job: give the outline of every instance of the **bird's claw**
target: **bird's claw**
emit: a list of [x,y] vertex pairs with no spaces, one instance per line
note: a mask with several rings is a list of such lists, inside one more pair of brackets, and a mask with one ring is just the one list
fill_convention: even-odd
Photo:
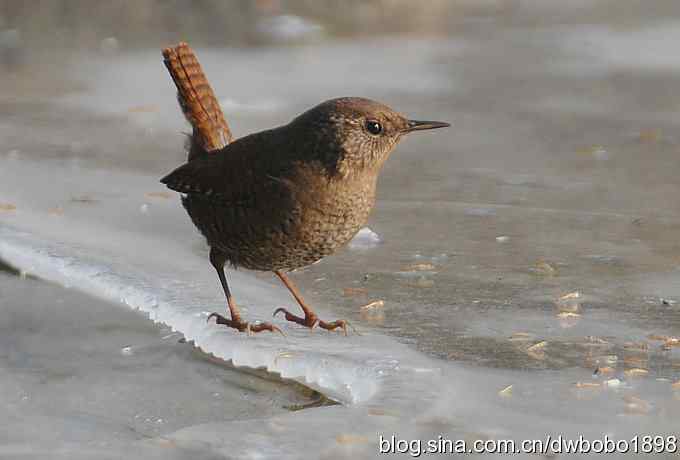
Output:
[[224,325],[228,327],[236,329],[240,332],[246,332],[249,336],[262,331],[278,332],[280,334],[285,337],[285,333],[278,327],[266,322],[264,322],[253,324],[237,319],[228,319],[217,313],[211,313],[207,319],[209,323],[210,319],[215,318],[217,324]]
[[276,332],[280,334],[285,338],[286,334],[278,327],[270,323],[266,322],[261,322],[254,324],[249,324],[249,329],[253,332],[259,332],[267,330],[273,333]]
[[349,326],[355,334],[360,335],[356,328],[347,320],[340,319],[332,322],[326,322],[319,320],[319,326],[324,329],[331,331],[341,327],[345,336],[349,336],[347,327]]
[[285,308],[281,307],[279,307],[273,312],[272,317],[276,317],[277,314],[281,312],[285,313],[289,313],[288,312]]
[[274,311],[273,316],[274,317],[279,313],[284,313],[285,318],[287,321],[294,322],[298,324],[309,328],[312,330],[317,324],[322,328],[331,331],[341,327],[345,336],[349,336],[347,328],[349,326],[355,334],[359,335],[359,334],[355,327],[345,320],[338,320],[331,322],[326,322],[317,318],[319,317],[312,313],[307,315],[303,318],[290,313],[287,309],[280,307]]
[[295,315],[291,313],[286,309],[281,306],[274,311],[273,316],[274,318],[278,313],[283,312],[286,320],[292,322],[294,322],[300,325],[313,329],[319,321],[318,317],[314,313],[306,314],[304,318]]

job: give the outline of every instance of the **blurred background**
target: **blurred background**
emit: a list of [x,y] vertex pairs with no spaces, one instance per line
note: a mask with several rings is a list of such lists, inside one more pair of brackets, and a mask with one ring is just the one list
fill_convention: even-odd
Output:
[[189,41],[196,46],[240,46],[314,42],[353,37],[405,36],[412,37],[450,37],[483,32],[486,23],[499,21],[508,26],[538,27],[583,24],[608,26],[623,31],[634,29],[642,22],[668,20],[677,16],[680,8],[674,1],[656,0],[652,2],[603,0],[565,2],[522,0],[433,0],[424,5],[409,0],[387,0],[365,1],[359,0],[318,2],[309,0],[258,0],[250,2],[210,0],[185,1],[179,0],[120,1],[116,2],[66,0],[44,1],[33,0],[24,2],[4,1],[0,3],[0,23],[4,47],[22,47],[24,58],[29,62],[59,50],[67,54],[115,48],[126,50],[148,47],[160,47],[179,40]]
[[[294,275],[311,302],[370,331],[385,333],[438,360],[462,362],[476,369],[524,370],[570,392],[560,409],[567,414],[575,400],[609,414],[677,415],[680,387],[680,200],[680,90],[680,2],[669,0],[532,0],[220,1],[0,1],[0,159],[5,169],[4,185],[0,185],[0,220],[19,225],[22,206],[63,224],[87,218],[118,231],[157,235],[188,245],[196,256],[205,257],[206,246],[185,217],[175,194],[169,194],[155,181],[184,161],[183,132],[187,131],[159,53],[162,47],[184,40],[194,47],[236,137],[290,121],[297,114],[327,98],[350,95],[378,99],[413,118],[450,121],[452,129],[406,139],[386,165],[379,182],[378,203],[367,228],[344,251]],[[11,286],[33,281],[7,277],[5,292],[17,306],[22,302]],[[626,388],[614,398],[603,387],[614,379]],[[583,395],[575,381],[591,382],[601,393]],[[129,195],[140,180],[152,195]],[[132,208],[117,208],[121,196],[134,201]],[[18,323],[4,319],[5,330],[16,330]],[[207,262],[201,280],[213,281]],[[249,274],[271,283],[270,274]],[[106,178],[92,183],[94,171]],[[221,297],[215,280],[215,303]]]

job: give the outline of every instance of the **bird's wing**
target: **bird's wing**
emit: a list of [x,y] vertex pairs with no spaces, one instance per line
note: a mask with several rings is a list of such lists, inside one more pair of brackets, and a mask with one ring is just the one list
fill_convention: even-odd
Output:
[[286,169],[281,156],[277,154],[278,147],[265,132],[263,136],[249,136],[236,140],[223,149],[212,154],[192,160],[176,169],[160,180],[167,187],[178,192],[201,197],[228,206],[236,206],[243,205],[257,199],[256,195],[265,196],[272,193],[277,194],[282,193],[280,189],[285,187],[279,178],[281,172]]
[[179,167],[163,178],[161,182],[171,189],[178,192],[203,197],[211,201],[218,202],[228,205],[236,205],[243,200],[247,192],[236,177],[232,168],[226,167],[224,153],[220,152],[212,155],[198,158]]

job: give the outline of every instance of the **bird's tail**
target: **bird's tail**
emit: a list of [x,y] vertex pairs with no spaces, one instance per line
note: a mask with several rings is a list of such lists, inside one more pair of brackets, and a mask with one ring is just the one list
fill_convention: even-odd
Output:
[[164,62],[178,90],[177,96],[179,104],[188,122],[192,125],[193,131],[189,148],[189,161],[203,154],[220,149],[232,141],[232,135],[219,104],[193,50],[185,42],[181,42],[175,46],[166,48],[162,51]]

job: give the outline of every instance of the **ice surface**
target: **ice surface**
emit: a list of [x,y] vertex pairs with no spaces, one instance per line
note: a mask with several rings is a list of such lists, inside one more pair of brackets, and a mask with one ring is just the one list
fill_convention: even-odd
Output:
[[369,249],[378,245],[382,242],[380,236],[369,228],[365,227],[360,229],[348,245],[350,249]]
[[142,315],[126,308],[119,308],[84,293],[32,278],[21,279],[0,271],[0,393],[1,431],[0,458],[17,458],[21,449],[28,458],[56,458],[48,451],[58,451],[63,458],[93,458],[88,449],[99,449],[113,457],[128,448],[130,458],[162,454],[161,446],[141,452],[130,445],[145,439],[154,438],[197,424],[268,417],[289,411],[285,407],[313,403],[319,399],[298,385],[290,385],[262,372],[243,373],[200,353],[190,344],[178,340],[182,335],[143,319]]
[[[0,230],[0,257],[21,270],[143,312],[153,320],[168,325],[208,353],[242,367],[263,368],[322,391],[344,405],[311,410],[254,421],[243,420],[188,427],[143,444],[169,443],[172,449],[202,448],[244,458],[297,458],[301,450],[313,449],[340,458],[374,454],[379,434],[430,439],[443,432],[448,436],[534,437],[548,433],[630,436],[633,432],[666,432],[673,414],[659,409],[653,417],[618,416],[627,410],[620,391],[640,391],[640,385],[664,386],[662,382],[641,383],[629,378],[603,391],[611,393],[590,402],[586,390],[574,390],[574,382],[591,379],[590,372],[576,369],[557,375],[485,370],[432,359],[371,329],[360,327],[361,336],[313,332],[278,321],[288,338],[267,333],[251,337],[205,322],[208,312],[225,308],[218,288],[202,252],[190,250],[195,237],[173,199],[151,207],[148,215],[139,215],[138,206],[155,182],[153,177],[105,172],[109,181],[125,183],[128,187],[93,203],[74,205],[64,215],[50,216],[40,203],[48,191],[52,200],[73,194],[75,190],[87,190],[93,201],[104,195],[98,171],[82,172],[51,165],[4,160],[0,174],[3,197],[17,205],[15,211],[3,214]],[[229,272],[235,292],[249,319],[268,319],[274,307],[290,301],[284,291],[242,272]],[[16,191],[27,170],[37,181],[50,179],[51,190]],[[512,397],[501,396],[497,392],[512,384]],[[324,318],[333,314],[322,307],[317,310]],[[573,391],[583,391],[586,397],[573,399]],[[653,398],[646,403],[656,408]]]

